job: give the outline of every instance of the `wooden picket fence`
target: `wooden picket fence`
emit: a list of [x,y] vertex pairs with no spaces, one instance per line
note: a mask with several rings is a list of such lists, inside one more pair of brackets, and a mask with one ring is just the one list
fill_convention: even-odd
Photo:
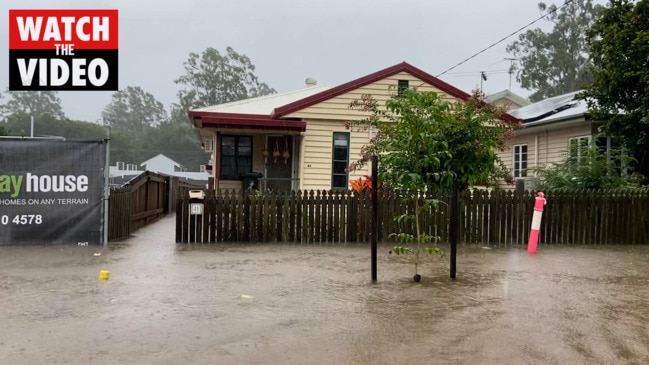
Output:
[[[176,241],[182,243],[250,242],[288,242],[309,244],[369,242],[371,229],[371,202],[369,194],[362,194],[345,191],[309,191],[258,195],[226,191],[218,196],[208,195],[203,201],[203,214],[190,214],[190,199],[185,196],[178,201],[177,216]],[[540,242],[552,244],[649,244],[649,190],[626,190],[622,191],[589,191],[553,192],[546,195],[547,201],[541,227]],[[527,243],[531,224],[535,195],[529,191],[524,192],[472,190],[460,195],[460,242],[490,245],[514,245]],[[413,212],[415,205],[394,192],[383,191],[378,194],[379,241],[388,241],[390,234],[400,232],[415,233],[414,222],[399,223],[393,219],[399,215]],[[448,242],[449,195],[437,195],[432,198],[440,200],[439,207],[422,213],[419,225],[426,234],[439,236],[442,242]]]
[[183,181],[178,178],[146,171],[141,174],[122,187],[111,188],[109,199],[108,241],[112,241],[127,238],[136,230],[157,220],[176,208],[176,204],[179,196],[186,195],[189,190],[203,188]]

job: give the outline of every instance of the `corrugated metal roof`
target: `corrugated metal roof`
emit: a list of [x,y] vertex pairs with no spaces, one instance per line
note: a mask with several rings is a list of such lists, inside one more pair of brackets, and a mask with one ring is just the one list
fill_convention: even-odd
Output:
[[511,111],[510,114],[524,121],[534,121],[547,118],[552,115],[556,115],[558,113],[575,107],[579,104],[584,103],[579,100],[575,100],[575,96],[580,92],[578,91],[561,95],[543,100],[527,106]]
[[332,87],[325,84],[319,84],[301,89],[287,92],[246,99],[238,101],[211,106],[195,109],[191,111],[196,112],[215,112],[228,113],[251,114],[269,115],[277,108],[294,102],[319,93]]
[[570,107],[556,113],[536,121],[534,122],[543,123],[558,120],[581,116],[588,112],[588,107],[587,103],[583,100],[574,100]]

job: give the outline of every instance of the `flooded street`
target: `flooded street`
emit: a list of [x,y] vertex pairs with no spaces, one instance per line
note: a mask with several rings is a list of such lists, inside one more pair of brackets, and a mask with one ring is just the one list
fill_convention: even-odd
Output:
[[[378,284],[370,283],[370,247],[350,246],[240,245],[190,246],[174,244],[174,217],[169,217],[141,230],[117,248],[102,250],[95,247],[0,247],[0,364],[506,364],[640,364],[649,363],[649,247],[540,246],[538,255],[529,255],[524,247],[484,249],[476,246],[458,247],[458,279],[448,280],[448,259],[429,258],[421,271],[422,283],[412,283],[413,267],[407,258],[388,255],[389,245],[379,247]],[[98,281],[99,270],[110,270],[110,281]]]

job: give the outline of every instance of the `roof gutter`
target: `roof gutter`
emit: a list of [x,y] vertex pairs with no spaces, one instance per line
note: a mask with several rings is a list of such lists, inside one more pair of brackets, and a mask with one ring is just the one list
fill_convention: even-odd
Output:
[[237,127],[241,128],[250,127],[255,127],[261,129],[267,128],[270,129],[281,129],[306,131],[306,122],[302,121],[292,121],[277,119],[262,118],[248,119],[236,119],[216,117],[203,117],[201,120],[203,126],[222,126],[228,128],[232,128]]
[[557,123],[563,122],[562,127],[569,127],[584,123],[593,122],[584,115],[578,115],[576,116],[568,116],[552,120],[546,121],[541,121],[526,123],[523,124],[522,127],[517,133],[532,133],[541,129]]

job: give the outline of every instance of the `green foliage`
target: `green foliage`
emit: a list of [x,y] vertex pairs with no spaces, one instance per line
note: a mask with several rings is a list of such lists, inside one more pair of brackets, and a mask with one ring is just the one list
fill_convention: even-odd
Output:
[[119,161],[138,164],[161,153],[179,163],[191,171],[198,171],[199,166],[207,163],[209,155],[202,150],[196,132],[189,123],[185,112],[176,105],[172,110],[170,119],[162,103],[155,99],[153,95],[138,87],[129,86],[112,94],[112,99],[101,114],[104,123],[111,126],[111,165]]
[[[34,115],[34,136],[56,136],[74,139],[97,139],[105,138],[107,133],[105,128],[95,123],[71,120],[66,118],[58,118],[47,113]],[[31,115],[25,112],[16,112],[6,117],[3,126],[10,135],[15,136],[30,136],[31,132]]]
[[506,111],[484,102],[483,95],[476,93],[466,101],[449,102],[444,95],[433,92],[419,92],[409,89],[403,91],[402,95],[390,98],[382,108],[370,95],[363,95],[361,100],[352,102],[351,108],[368,113],[369,117],[348,124],[350,128],[361,130],[372,128],[377,131],[373,139],[361,151],[361,158],[350,166],[351,171],[366,165],[372,155],[379,156],[380,169],[379,174],[380,182],[392,188],[407,191],[445,192],[452,191],[454,177],[462,187],[480,183],[490,176],[503,177],[508,172],[497,155],[497,150],[504,150],[507,140],[513,138],[513,131],[519,126],[500,119]]
[[159,153],[162,153],[186,167],[191,171],[198,171],[200,165],[208,164],[209,154],[202,149],[200,142],[195,129],[187,122],[182,121],[171,121],[152,129],[146,133],[145,140],[146,146],[155,146],[155,151],[150,151],[145,160]]
[[628,150],[636,159],[636,171],[645,177],[649,177],[649,24],[649,1],[612,0],[590,31],[589,38],[593,63],[592,72],[594,80],[581,96],[587,100],[593,119],[605,121],[604,131],[611,136],[621,138]]
[[5,128],[4,126],[0,125],[0,136],[8,136],[9,134],[9,133]]
[[124,130],[117,130],[111,131],[111,165],[118,161],[138,164],[161,153],[186,167],[190,171],[198,171],[199,166],[208,162],[209,154],[202,150],[195,131],[186,123],[169,122],[150,128],[143,132],[132,132]]
[[533,101],[538,101],[546,98],[579,90],[593,80],[588,69],[590,62],[590,48],[585,35],[597,18],[602,6],[593,4],[593,0],[575,0],[557,9],[556,5],[548,5],[542,2],[537,5],[542,13],[549,13],[546,20],[555,24],[552,31],[547,33],[539,28],[532,29],[520,34],[518,39],[507,46],[505,50],[520,61],[520,67],[517,72],[517,79],[523,88],[530,90],[537,90],[528,98]]
[[[513,137],[513,130],[518,126],[501,120],[504,110],[485,103],[482,95],[477,93],[465,101],[450,102],[442,94],[405,89],[392,97],[382,106],[369,94],[349,104],[351,108],[367,113],[367,117],[362,120],[348,123],[349,128],[365,131],[371,127],[377,131],[370,143],[362,148],[361,159],[349,166],[352,171],[365,165],[372,156],[378,156],[380,166],[379,179],[381,183],[393,189],[398,189],[405,197],[404,203],[411,203],[414,207],[413,213],[394,217],[400,223],[413,222],[416,234],[396,233],[389,236],[401,244],[390,251],[397,254],[415,254],[415,275],[417,272],[421,253],[444,255],[444,251],[438,247],[425,247],[424,245],[438,242],[440,238],[421,233],[420,216],[425,211],[431,211],[438,208],[439,201],[425,198],[426,193],[453,191],[455,185],[468,186],[484,180],[490,175],[506,172],[495,150],[505,148],[507,138]],[[410,249],[401,245],[415,243],[417,249]]]
[[[415,235],[403,232],[390,234],[389,237],[401,244],[418,244],[416,249],[403,246],[394,246],[390,252],[399,255],[415,255],[415,274],[417,274],[421,253],[435,254],[441,257],[445,256],[444,250],[438,247],[429,247],[423,246],[431,243],[436,244],[441,239],[437,236],[433,236],[425,234],[419,233]],[[416,232],[420,232],[419,216],[426,211],[431,211],[437,209],[440,202],[435,199],[428,199],[422,200],[418,198],[416,193],[410,194],[411,198],[405,198],[403,202],[412,202],[414,205],[414,214],[405,214],[394,217],[395,221],[401,224],[410,223],[414,223]],[[413,194],[416,197],[412,198]]]
[[155,99],[153,95],[136,86],[136,87],[129,86],[112,94],[112,101],[105,107],[102,113],[102,117],[103,123],[114,129],[142,132],[148,128],[160,125],[168,120],[168,116],[162,103]]
[[0,114],[5,118],[15,113],[25,113],[31,116],[37,117],[44,114],[50,115],[56,118],[61,119],[65,117],[61,106],[61,102],[56,91],[6,91],[6,92],[10,99],[0,106]]
[[397,255],[404,255],[408,254],[410,255],[415,253],[415,252],[412,248],[408,247],[400,246],[396,246],[389,252],[392,253],[393,253]]
[[620,150],[604,151],[595,146],[575,146],[561,163],[532,169],[544,180],[538,190],[571,189],[587,189],[591,190],[604,189],[620,189],[634,187],[632,176],[622,173],[623,167],[628,165],[630,159],[623,154]]
[[[202,150],[195,132],[188,123],[176,123],[168,122],[155,127],[151,127],[142,132],[134,132],[126,130],[112,130],[110,137],[110,163],[114,164],[118,161],[138,164],[155,155],[162,153],[183,165],[191,171],[198,171],[199,166],[207,163],[209,156],[206,152]],[[58,119],[48,114],[42,114],[34,117],[34,136],[58,136],[73,139],[100,139],[107,137],[107,128],[95,123],[71,120],[66,118]],[[0,123],[0,134],[4,130],[8,135],[17,136],[29,136],[31,127],[30,120],[31,116],[25,113],[19,112],[6,117],[4,123]]]
[[232,47],[226,47],[226,54],[221,54],[217,49],[209,47],[200,54],[191,52],[188,59],[184,64],[186,73],[173,82],[187,87],[178,92],[179,102],[178,107],[185,111],[194,108],[209,106],[259,96],[276,93],[274,89],[270,88],[267,84],[259,82],[255,73],[255,67],[248,56],[237,53]]

